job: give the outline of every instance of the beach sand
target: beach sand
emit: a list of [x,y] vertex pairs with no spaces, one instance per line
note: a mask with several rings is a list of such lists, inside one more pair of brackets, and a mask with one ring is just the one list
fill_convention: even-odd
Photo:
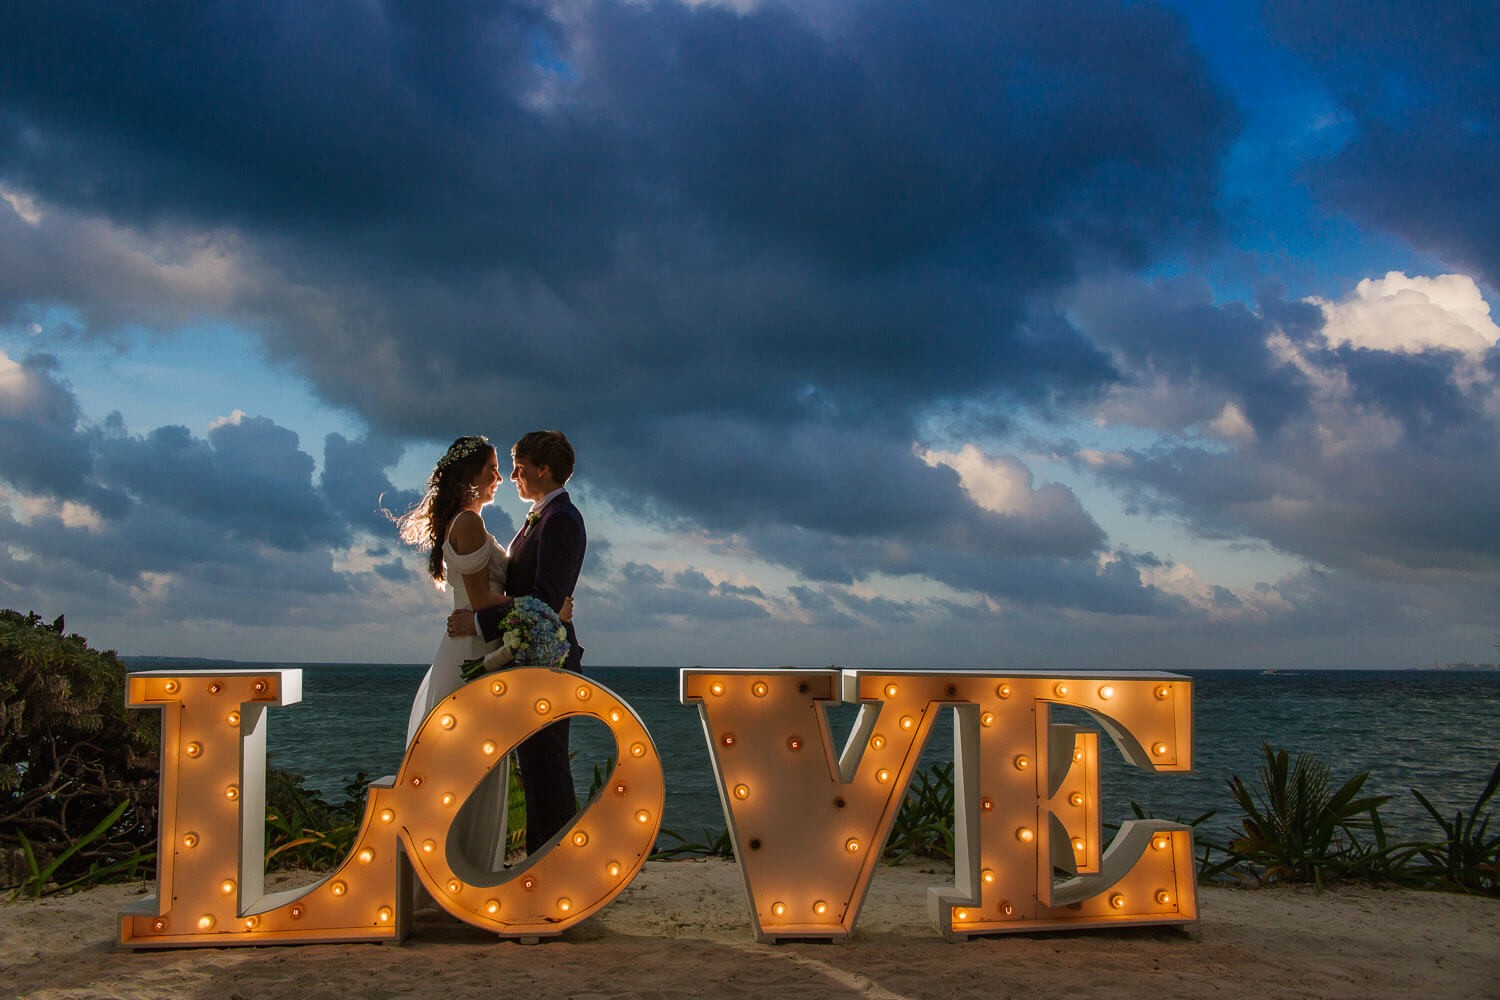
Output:
[[335,998],[356,997],[687,998],[985,998],[1254,997],[1259,998],[1500,997],[1500,899],[1356,888],[1200,889],[1200,923],[1196,929],[1148,928],[1022,935],[946,943],[926,921],[926,886],[952,882],[948,868],[910,865],[878,870],[851,942],[756,944],[736,866],[728,861],[651,862],[617,901],[560,937],[534,946],[501,941],[428,908],[416,912],[411,937],[401,946],[341,945],[127,952],[115,949],[116,911],[153,888],[145,883],[102,887],[76,894],[0,907],[0,995],[33,998]]

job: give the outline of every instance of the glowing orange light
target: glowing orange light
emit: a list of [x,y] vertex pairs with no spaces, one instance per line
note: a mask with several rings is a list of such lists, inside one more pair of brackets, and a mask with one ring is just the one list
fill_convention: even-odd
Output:
[[535,710],[538,714],[547,714],[550,710],[551,706],[548,699],[542,698],[536,701],[534,706]]
[[380,923],[389,923],[394,913],[390,907],[382,906],[377,912],[377,917]]
[[1166,889],[1158,889],[1154,895],[1156,902],[1161,905],[1168,905],[1171,901],[1171,895]]
[[1082,839],[1075,838],[1072,842],[1072,846],[1075,852],[1084,852],[1086,845]]
[[1114,696],[1115,690],[1112,686],[1107,684],[1100,687],[1098,692],[1100,698],[1106,700],[1110,699]]
[[233,801],[239,799],[239,789],[237,785],[232,784],[225,787],[225,795],[226,799]]
[[226,718],[227,724],[232,727],[237,727],[240,723],[240,713],[236,711],[231,711]]
[[1171,690],[1170,686],[1166,685],[1160,685],[1155,688],[1154,693],[1155,697],[1159,700],[1165,700],[1170,696]]
[[999,904],[998,909],[1001,915],[1009,917],[1014,914],[1014,906],[1008,901],[1003,901]]
[[1057,683],[1054,687],[1055,694],[1059,697],[1063,697],[1067,696],[1069,689],[1067,684],[1063,683]]
[[995,873],[990,869],[984,869],[981,874],[981,879],[986,884],[993,884],[996,879]]
[[266,681],[262,680],[256,680],[252,686],[254,693],[258,694],[262,694],[266,692],[268,688]]
[[248,930],[253,930],[260,924],[260,918],[255,915],[247,917],[244,921],[244,927]]
[[734,797],[741,800],[748,799],[750,792],[749,786],[743,784],[737,784],[733,790]]
[[347,884],[340,880],[336,880],[329,885],[330,893],[336,896],[343,896],[347,891]]
[[230,879],[224,879],[220,885],[220,890],[222,894],[227,895],[233,894],[236,888],[236,884],[234,880]]
[[456,800],[456,796],[451,792],[445,792],[440,797],[440,801],[443,806],[452,806]]
[[457,879],[452,879],[447,882],[446,887],[447,891],[451,894],[456,894],[461,891],[462,885]]
[[169,694],[176,694],[180,687],[179,682],[175,680],[169,680],[164,683],[164,690]]
[[1157,756],[1163,756],[1167,754],[1169,748],[1167,744],[1163,742],[1157,742],[1152,747],[1152,752]]
[[619,796],[624,796],[627,791],[626,783],[620,782],[614,786],[614,793]]
[[631,745],[630,750],[631,755],[638,758],[644,756],[646,749],[643,743],[637,742]]
[[884,749],[887,743],[885,736],[876,734],[872,737],[870,741],[871,748],[878,751]]
[[165,930],[168,925],[167,919],[158,916],[152,923],[153,930],[160,932]]
[[493,898],[486,901],[485,906],[485,911],[491,915],[497,914],[501,908],[500,902],[496,899]]
[[439,718],[439,724],[443,730],[452,730],[456,724],[456,720],[454,716],[450,714],[445,714]]
[[876,771],[876,778],[878,782],[885,783],[889,781],[891,777],[891,772],[887,769],[882,768]]
[[993,801],[987,797],[981,799],[980,805],[982,810],[987,812],[993,810]]
[[299,904],[289,908],[288,913],[294,919],[300,919],[304,913],[304,907]]
[[486,740],[481,745],[481,750],[484,755],[488,756],[496,754],[498,748],[496,743],[491,740]]
[[722,682],[716,681],[711,683],[709,689],[712,694],[716,696],[722,696],[725,691],[725,686]]
[[1076,762],[1082,761],[1084,758],[1084,752],[1080,749],[1075,749],[1072,755],[1072,759]]
[[815,914],[821,915],[826,914],[828,907],[825,901],[819,900],[814,903],[812,908]]
[[413,787],[421,787],[424,783],[425,780],[422,775],[418,774],[413,776],[410,780],[410,785]]
[[536,883],[533,876],[528,875],[522,879],[522,886],[526,891],[530,891],[534,889]]
[[995,721],[995,715],[991,712],[983,712],[980,719],[982,725],[986,727],[992,727]]
[[639,823],[644,824],[648,823],[650,819],[650,813],[645,810],[641,810],[636,813],[636,819]]
[[726,733],[721,738],[721,743],[725,746],[732,746],[736,743],[736,738],[733,733]]
[[620,722],[623,717],[623,713],[618,709],[611,709],[608,714],[608,716],[611,721],[616,723]]
[[194,832],[189,832],[182,835],[181,842],[184,847],[190,849],[196,847],[199,842],[199,836]]
[[884,687],[884,692],[887,698],[896,698],[899,693],[899,688],[896,684],[892,683]]
[[1030,758],[1023,754],[1017,756],[1014,760],[1014,765],[1017,770],[1026,770],[1030,765]]
[[215,682],[210,684],[207,690],[209,694],[216,695],[222,691],[222,684],[218,682]]
[[507,686],[503,680],[497,679],[491,682],[490,689],[493,695],[497,697],[503,696],[507,690]]
[[857,838],[851,838],[845,841],[845,851],[852,854],[858,852],[860,848],[860,844]]
[[1034,831],[1026,827],[1021,827],[1016,832],[1016,836],[1018,840],[1024,843],[1031,843],[1035,836]]
[[571,838],[574,845],[578,847],[583,847],[588,843],[589,839],[587,834],[582,831],[575,831]]
[[1074,792],[1069,797],[1070,804],[1076,807],[1082,807],[1085,802],[1085,796],[1080,792]]
[[606,874],[613,879],[619,876],[622,869],[620,864],[616,861],[611,861],[605,866]]
[[757,681],[752,686],[752,694],[757,697],[762,698],[768,694],[769,689],[767,684],[762,681]]
[[1152,841],[1152,847],[1156,850],[1164,850],[1168,848],[1171,842],[1169,837],[1165,836],[1155,836]]
[[1013,692],[1012,684],[1002,683],[997,686],[996,691],[997,696],[1002,700],[1009,699]]
[[589,699],[591,695],[591,689],[585,685],[581,685],[575,689],[575,698],[580,701],[585,701]]
[[374,850],[366,846],[360,850],[356,856],[358,861],[363,864],[368,864],[372,862],[375,856]]
[[436,850],[437,845],[435,841],[431,839],[424,839],[421,844],[421,850],[426,854],[433,854]]
[[209,914],[205,914],[199,918],[197,925],[200,930],[206,931],[212,929],[215,924],[215,919],[213,915]]
[[771,911],[775,916],[783,916],[786,911],[786,907],[783,902],[777,901],[772,904]]
[[900,727],[904,730],[910,731],[915,725],[915,720],[910,716],[902,716],[899,722]]
[[566,897],[558,898],[557,905],[557,909],[561,912],[565,913],[571,910],[572,906],[570,899]]
[[395,817],[395,812],[388,808],[382,810],[379,814],[379,819],[384,823],[391,823]]
[[1119,893],[1115,893],[1110,895],[1109,902],[1110,906],[1115,909],[1123,909],[1126,904],[1125,896]]
[[954,916],[956,920],[963,921],[968,919],[968,912],[964,909],[961,908],[954,911]]
[[787,745],[790,750],[795,752],[800,750],[802,746],[802,742],[800,738],[796,736],[792,736],[787,740]]

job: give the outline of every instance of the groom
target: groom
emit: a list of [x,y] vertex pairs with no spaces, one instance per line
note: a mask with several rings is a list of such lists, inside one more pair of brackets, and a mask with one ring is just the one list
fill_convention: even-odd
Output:
[[[530,512],[510,545],[505,588],[508,597],[536,596],[557,612],[576,586],[587,545],[583,518],[563,487],[574,471],[574,451],[564,434],[553,429],[525,434],[512,448],[512,475],[519,497],[532,503]],[[569,758],[568,720],[553,723],[516,748],[527,811],[527,854],[534,854],[572,819],[577,805]],[[500,637],[499,623],[509,604],[477,612],[459,611],[450,618],[450,626],[458,635],[477,631],[488,642]],[[582,649],[571,621],[564,624],[570,648],[565,667],[581,674]]]

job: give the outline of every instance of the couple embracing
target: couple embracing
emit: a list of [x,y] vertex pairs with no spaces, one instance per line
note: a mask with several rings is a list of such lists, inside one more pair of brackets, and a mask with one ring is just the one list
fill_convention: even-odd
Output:
[[[500,624],[515,597],[532,596],[545,602],[562,617],[570,648],[565,668],[580,673],[582,652],[572,621],[572,597],[586,549],[585,523],[564,487],[574,470],[574,450],[561,431],[549,430],[526,433],[510,450],[510,474],[520,498],[531,503],[531,511],[507,548],[486,530],[482,512],[505,479],[496,450],[482,435],[457,438],[436,464],[421,500],[397,522],[402,540],[428,551],[427,572],[436,583],[448,582],[454,594],[454,609],[433,661],[413,703],[407,733],[408,745],[431,709],[461,686],[461,664],[496,649],[500,641]],[[572,818],[576,803],[568,750],[567,720],[549,726],[520,744],[516,752],[527,808],[526,847],[530,855],[550,841]],[[507,768],[494,767],[462,809],[456,830],[460,849],[470,863],[487,872],[504,868]]]

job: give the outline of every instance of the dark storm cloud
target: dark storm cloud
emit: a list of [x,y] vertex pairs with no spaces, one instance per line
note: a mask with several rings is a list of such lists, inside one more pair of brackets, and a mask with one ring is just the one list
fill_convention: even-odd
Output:
[[744,592],[744,588],[711,582],[701,571],[690,569],[668,574],[653,566],[631,562],[621,567],[619,575],[622,586],[616,590],[616,616],[622,613],[637,627],[671,617],[679,617],[706,622],[768,619],[769,612]]
[[[336,432],[325,437],[324,464],[318,485],[330,506],[348,522],[378,537],[390,536],[394,530],[387,512],[399,516],[413,506],[421,496],[416,490],[396,490],[386,474],[400,459],[404,447],[396,442],[369,438],[351,441]],[[499,534],[500,528],[491,523],[491,531]]]
[[[1098,548],[1102,534],[1068,494],[1050,521],[964,527],[974,510],[950,471],[930,468],[910,452],[918,421],[945,407],[1003,431],[1006,407],[1091,398],[1117,377],[1106,358],[1045,303],[1084,272],[1150,262],[1162,246],[1213,234],[1218,164],[1238,122],[1180,21],[1160,8],[1078,0],[1066,4],[876,3],[800,11],[771,4],[748,13],[675,3],[242,5],[13,7],[0,17],[0,179],[60,208],[149,232],[233,232],[233,261],[255,277],[227,293],[223,309],[263,330],[273,354],[303,370],[327,400],[359,412],[382,439],[449,436],[465,406],[488,427],[564,426],[580,447],[580,475],[628,506],[769,542],[774,559],[823,579],[851,579],[884,564],[920,573],[976,546],[986,559],[1080,555]],[[364,489],[380,485],[380,470],[349,455],[330,461],[323,486],[337,511],[367,525]],[[930,561],[861,556],[917,531],[943,556]],[[801,530],[831,542],[806,548],[776,540]],[[337,522],[311,518],[309,538]]]
[[1334,158],[1311,168],[1311,180],[1337,207],[1394,231],[1418,246],[1493,283],[1500,282],[1500,188],[1493,182],[1500,151],[1500,7],[1483,1],[1424,5],[1392,0],[1308,4],[1299,0],[1274,0],[1266,5],[1267,20],[1312,68],[1353,123],[1353,135]]
[[[1500,538],[1492,528],[1500,514],[1500,407],[1494,381],[1474,359],[1454,351],[1432,349],[1410,353],[1345,346],[1334,348],[1309,335],[1294,346],[1270,347],[1280,328],[1267,317],[1287,310],[1265,305],[1266,316],[1250,315],[1239,305],[1214,306],[1202,287],[1194,295],[1179,282],[1128,290],[1113,286],[1103,299],[1087,294],[1080,309],[1102,341],[1133,357],[1132,368],[1173,374],[1169,392],[1152,392],[1150,386],[1124,386],[1102,410],[1121,423],[1170,432],[1151,448],[1126,448],[1113,458],[1089,462],[1094,471],[1145,510],[1172,514],[1206,537],[1264,539],[1280,549],[1320,564],[1381,578],[1445,572],[1457,578],[1500,570]],[[1215,424],[1227,404],[1237,407],[1246,420],[1225,430]],[[1228,363],[1203,350],[1199,341],[1222,344]]]
[[71,388],[59,379],[56,359],[46,355],[33,355],[16,362],[0,353],[0,478],[28,491],[83,503],[108,516],[119,516],[127,502],[123,495],[102,486],[89,477],[93,444],[90,433],[80,424],[80,411]]

